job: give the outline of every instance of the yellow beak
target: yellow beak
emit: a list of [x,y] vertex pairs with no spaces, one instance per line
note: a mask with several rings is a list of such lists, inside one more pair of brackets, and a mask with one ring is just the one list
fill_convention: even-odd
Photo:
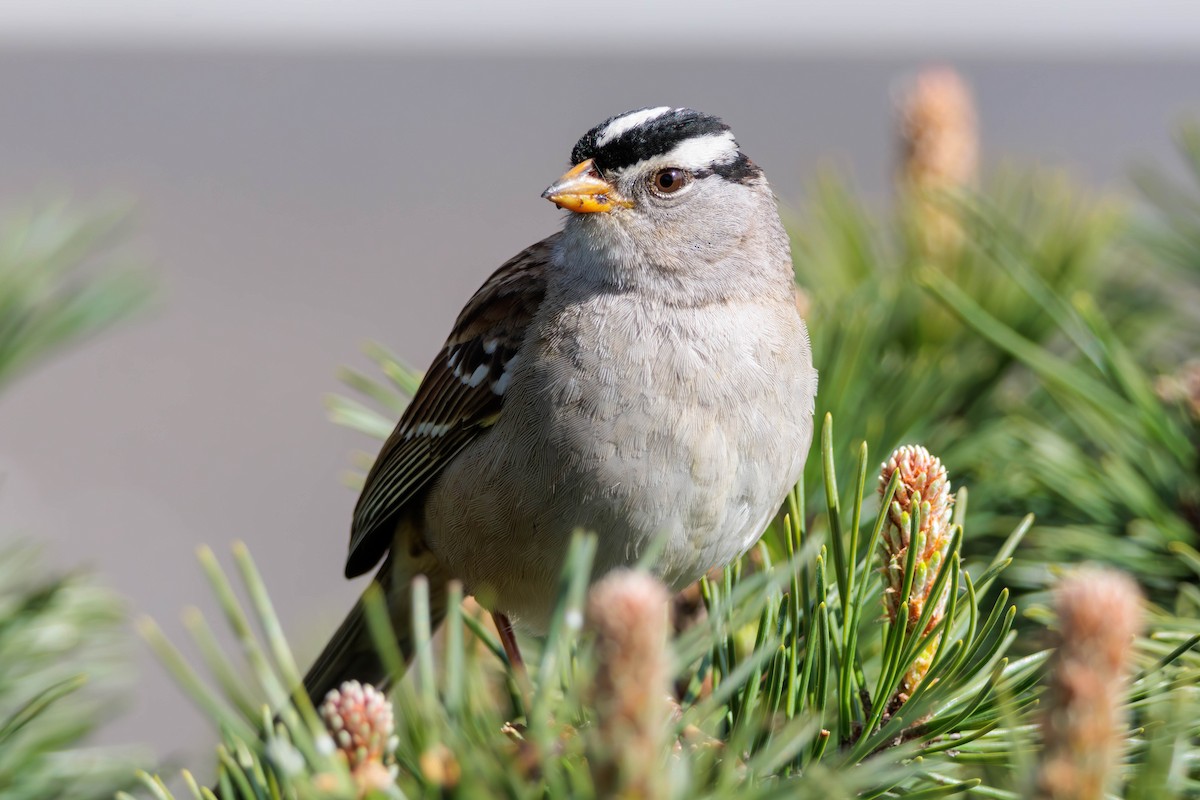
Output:
[[613,185],[602,177],[590,158],[576,165],[542,193],[542,197],[561,207],[576,213],[587,213],[606,212],[618,207],[630,207],[633,203],[620,197]]

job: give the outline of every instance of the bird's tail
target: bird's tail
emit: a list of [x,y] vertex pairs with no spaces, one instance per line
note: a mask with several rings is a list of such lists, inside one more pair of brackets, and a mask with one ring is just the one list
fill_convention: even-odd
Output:
[[[348,680],[370,683],[382,689],[401,676],[388,674],[368,628],[363,599],[360,598],[314,662],[303,680],[304,689],[315,704],[320,704],[328,692]],[[423,575],[428,579],[431,628],[435,630],[445,616],[447,600],[447,579],[443,571],[428,558],[392,553],[382,565],[375,578],[383,591],[397,642],[406,664],[412,658],[415,647],[412,623],[412,581],[418,575]]]

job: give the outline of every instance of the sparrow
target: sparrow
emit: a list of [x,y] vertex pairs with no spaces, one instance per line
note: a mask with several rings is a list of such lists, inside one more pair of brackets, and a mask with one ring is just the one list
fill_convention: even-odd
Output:
[[[545,630],[555,606],[561,570],[574,532],[584,530],[598,537],[592,577],[635,564],[653,542],[662,547],[653,567],[668,587],[678,591],[712,569],[730,563],[755,543],[802,472],[810,444],[817,382],[806,325],[797,311],[790,245],[764,172],[742,152],[729,126],[716,117],[687,108],[660,106],[621,113],[592,128],[573,146],[569,170],[541,195],[567,212],[563,228],[504,263],[469,300],[367,477],[353,514],[345,575],[351,579],[376,567],[401,650],[411,657],[411,584],[416,575],[426,576],[434,625],[445,615],[448,583],[456,580],[494,615],[511,658],[517,658],[512,624],[536,634]],[[317,700],[346,679],[385,685],[390,679],[371,642],[360,601],[305,678],[305,689]]]

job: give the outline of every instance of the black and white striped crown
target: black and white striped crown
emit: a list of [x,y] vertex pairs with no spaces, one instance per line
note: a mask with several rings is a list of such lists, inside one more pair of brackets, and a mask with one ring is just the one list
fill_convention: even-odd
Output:
[[681,167],[699,175],[716,174],[729,180],[744,183],[761,176],[761,170],[741,152],[730,128],[720,118],[691,109],[662,106],[635,110],[611,117],[587,132],[575,145],[571,154],[571,163],[576,164],[591,158],[603,173],[618,172],[652,161],[661,166]]

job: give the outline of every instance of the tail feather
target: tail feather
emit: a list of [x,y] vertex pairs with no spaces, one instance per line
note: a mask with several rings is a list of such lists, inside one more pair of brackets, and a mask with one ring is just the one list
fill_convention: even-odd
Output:
[[306,692],[315,704],[319,704],[328,692],[348,680],[354,680],[379,686],[390,681],[382,661],[379,657],[367,627],[362,599],[359,599],[315,661],[304,678],[303,683]]
[[[330,690],[349,680],[372,684],[382,689],[401,676],[389,674],[379,654],[367,624],[363,600],[360,598],[314,662],[303,681],[305,691],[315,704],[319,704]],[[431,622],[431,628],[436,629],[445,616],[447,603],[447,578],[441,569],[428,558],[414,557],[404,554],[401,558],[388,557],[374,578],[383,590],[397,643],[406,664],[411,660],[415,649],[412,626],[412,581],[418,574],[428,578]]]

